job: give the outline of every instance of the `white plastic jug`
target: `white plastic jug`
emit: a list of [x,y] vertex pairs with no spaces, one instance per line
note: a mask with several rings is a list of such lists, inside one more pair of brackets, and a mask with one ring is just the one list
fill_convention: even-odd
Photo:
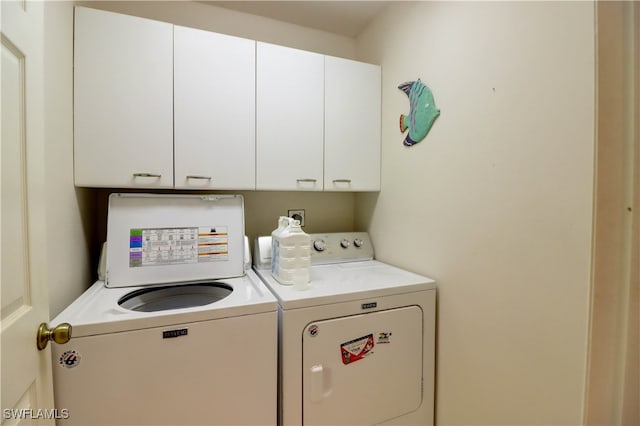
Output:
[[[272,249],[271,251],[272,255],[272,260],[274,255],[275,251],[276,240],[281,237],[283,232],[289,225],[291,218],[284,216],[280,216],[278,220],[278,228],[272,231],[272,243],[271,241]],[[273,261],[272,266],[273,268]]]
[[310,263],[310,236],[301,229],[299,221],[293,219],[288,217],[280,216],[278,223],[278,228],[272,232],[272,266],[271,271],[274,278],[283,285],[291,285],[300,290],[308,288],[310,279],[309,269]]

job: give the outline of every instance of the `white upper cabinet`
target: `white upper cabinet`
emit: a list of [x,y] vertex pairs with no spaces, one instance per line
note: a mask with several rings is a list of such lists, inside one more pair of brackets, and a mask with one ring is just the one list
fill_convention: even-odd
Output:
[[324,88],[324,55],[258,42],[257,46],[256,127],[257,131],[256,156],[256,189],[265,190],[323,190]]
[[324,187],[324,191],[380,191],[381,91],[381,66],[328,56],[325,59],[325,84]]
[[76,186],[126,188],[149,188],[310,191],[380,191],[380,145],[381,71],[379,66],[261,42],[85,7],[76,7],[74,42],[74,176]]
[[173,188],[173,25],[141,18],[76,6],[74,60],[74,149],[75,183],[79,186],[91,186]]
[[220,189],[255,189],[255,41],[175,25],[174,32],[174,124],[175,187],[187,189],[215,188]]

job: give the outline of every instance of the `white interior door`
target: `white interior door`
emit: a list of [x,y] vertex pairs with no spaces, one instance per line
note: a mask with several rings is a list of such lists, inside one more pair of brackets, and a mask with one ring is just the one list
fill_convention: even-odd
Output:
[[1,114],[2,124],[1,179],[1,384],[2,424],[32,423],[34,417],[46,423],[47,418],[54,417],[50,350],[38,351],[36,347],[36,331],[39,323],[48,320],[49,313],[46,280],[46,260],[41,248],[45,246],[45,158],[43,102],[44,65],[43,34],[44,1],[1,1]]
[[417,305],[315,322],[307,326],[303,332],[303,425],[374,425],[410,413],[418,409],[422,403],[423,353],[423,312]]

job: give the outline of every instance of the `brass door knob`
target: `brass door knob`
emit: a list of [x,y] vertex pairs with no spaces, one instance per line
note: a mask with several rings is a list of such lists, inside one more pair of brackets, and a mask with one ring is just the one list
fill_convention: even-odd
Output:
[[67,343],[71,339],[72,327],[69,323],[63,323],[58,325],[52,329],[49,329],[47,323],[41,323],[37,332],[37,346],[38,350],[42,350],[46,348],[49,341],[54,341],[55,343],[62,344]]

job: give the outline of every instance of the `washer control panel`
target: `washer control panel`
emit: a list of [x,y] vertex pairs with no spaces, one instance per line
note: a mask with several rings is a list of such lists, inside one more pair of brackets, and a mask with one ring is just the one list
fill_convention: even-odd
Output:
[[362,260],[372,260],[374,256],[373,246],[367,232],[347,232],[345,233],[336,233],[310,234],[311,246],[311,264],[318,264],[338,263]]

